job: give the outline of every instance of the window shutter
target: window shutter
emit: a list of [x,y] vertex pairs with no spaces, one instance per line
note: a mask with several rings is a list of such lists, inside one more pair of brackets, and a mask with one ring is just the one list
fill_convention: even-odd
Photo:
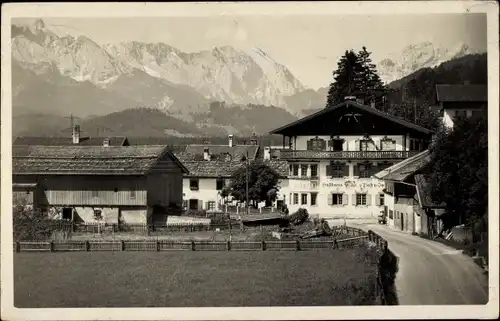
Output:
[[367,206],[371,206],[371,201],[372,195],[368,194],[366,194],[366,204]]
[[380,196],[378,193],[376,196],[376,206],[380,206]]
[[361,164],[357,164],[353,165],[354,172],[353,175],[355,176],[359,176],[359,165]]
[[307,150],[312,150],[312,140],[308,140],[307,143]]
[[203,208],[202,209],[203,204],[202,200],[198,200],[198,210],[202,210]]
[[357,203],[356,194],[352,194],[352,205],[357,205]]
[[343,194],[342,199],[343,206],[344,205],[348,205],[348,194]]
[[343,172],[342,172],[344,177],[348,177],[349,175],[349,164],[344,164],[343,168]]
[[326,166],[326,175],[328,176],[332,176],[332,168],[331,164],[330,164]]
[[209,202],[207,202],[209,201],[205,202],[205,208],[203,209],[208,210],[209,210]]
[[186,208],[187,209],[188,204],[187,200],[183,200],[183,208]]
[[326,150],[326,141],[325,140],[321,140],[321,150]]
[[360,151],[361,149],[360,145],[360,141],[358,138],[355,142],[355,151]]
[[328,205],[333,205],[333,195],[334,194],[330,193],[328,195]]
[[329,139],[331,140],[328,140],[328,147],[333,147],[333,139]]

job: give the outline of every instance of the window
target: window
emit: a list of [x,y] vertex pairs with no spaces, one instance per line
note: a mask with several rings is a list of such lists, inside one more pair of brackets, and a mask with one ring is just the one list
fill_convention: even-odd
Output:
[[135,190],[131,190],[130,193],[130,197],[131,199],[135,199],[136,197],[136,191]]
[[384,206],[385,204],[385,196],[384,194],[380,194],[379,197],[379,204],[380,206]]
[[388,151],[397,149],[396,148],[396,146],[395,141],[389,138],[384,137],[381,141],[381,150]]
[[415,150],[418,150],[416,151],[420,150],[420,142],[419,141],[415,141],[414,146]]
[[198,210],[198,206],[199,202],[198,199],[190,199],[189,202],[189,209],[192,210]]
[[361,140],[360,143],[360,151],[368,151],[368,142],[370,141],[366,140]]
[[293,204],[296,205],[299,203],[298,195],[299,194],[295,193],[293,195]]
[[343,195],[341,194],[332,194],[332,201],[331,205],[342,205],[343,203]]
[[359,173],[359,178],[368,178],[370,177],[369,166],[368,164],[360,164],[358,165]]
[[63,208],[62,211],[62,219],[65,220],[72,220],[73,209],[71,208]]
[[316,206],[317,204],[317,193],[311,193],[311,204],[312,206]]
[[210,201],[208,202],[207,203],[207,210],[210,210],[211,211],[215,210],[215,203],[216,205],[215,201]]
[[298,176],[299,174],[298,175],[299,171],[299,165],[297,164],[293,164],[293,167],[292,176]]
[[312,164],[311,166],[310,164],[311,173],[311,177],[318,177],[318,165],[316,164]]
[[99,194],[97,190],[92,190],[91,194],[92,198],[96,198],[99,197]]
[[303,164],[299,167],[301,167],[301,175],[302,177],[306,177],[307,176],[307,172],[308,166],[307,164]]
[[389,210],[389,218],[392,219],[393,219],[394,215],[393,210]]
[[356,203],[357,207],[359,205],[367,205],[367,195],[365,194],[356,194]]
[[199,190],[199,180],[197,179],[190,179],[190,190]]
[[332,163],[334,164],[329,165],[329,173],[332,178],[340,178],[344,177],[344,173],[343,171],[346,165],[337,163]]
[[332,145],[333,151],[342,151],[343,149],[343,145],[344,141],[341,139],[333,139],[332,141]]
[[102,211],[100,210],[94,210],[94,219],[99,220],[101,220],[103,218],[102,215]]
[[222,179],[218,178],[216,181],[216,190],[222,190],[225,184],[224,179]]
[[326,141],[320,138],[316,137],[307,141],[307,150],[320,151],[322,151],[326,149]]
[[307,205],[307,194],[301,194],[301,205]]

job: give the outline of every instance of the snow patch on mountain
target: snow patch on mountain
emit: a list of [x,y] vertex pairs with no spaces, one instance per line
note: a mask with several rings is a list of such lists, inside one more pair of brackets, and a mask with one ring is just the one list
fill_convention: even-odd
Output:
[[391,54],[389,57],[382,60],[376,65],[381,79],[387,83],[400,79],[422,68],[430,68],[435,67],[446,61],[456,58],[459,58],[469,54],[478,53],[478,51],[471,48],[467,45],[461,43],[451,48],[436,47],[432,42],[424,42],[416,44],[410,45],[403,48],[401,52]]

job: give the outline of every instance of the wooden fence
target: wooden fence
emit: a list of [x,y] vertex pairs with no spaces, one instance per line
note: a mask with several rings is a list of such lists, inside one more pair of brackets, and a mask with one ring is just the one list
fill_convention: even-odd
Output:
[[321,240],[268,241],[192,241],[144,240],[132,240],[86,241],[73,241],[69,240],[61,241],[22,241],[13,243],[15,252],[58,252],[81,251],[167,251],[171,250],[204,251],[239,251],[292,250],[292,251],[326,249],[332,249],[351,248],[365,244],[368,240],[368,235],[341,239]]

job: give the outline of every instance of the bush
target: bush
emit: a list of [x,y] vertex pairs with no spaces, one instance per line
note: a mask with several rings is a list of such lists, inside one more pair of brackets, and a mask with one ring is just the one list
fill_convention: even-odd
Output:
[[307,209],[299,208],[296,212],[291,215],[290,214],[289,221],[294,225],[298,225],[302,224],[308,220],[309,216]]
[[50,238],[56,231],[61,232],[71,232],[71,224],[64,220],[54,220],[50,219],[40,211],[29,208],[23,203],[14,204],[13,211],[13,236],[15,241],[45,240]]

